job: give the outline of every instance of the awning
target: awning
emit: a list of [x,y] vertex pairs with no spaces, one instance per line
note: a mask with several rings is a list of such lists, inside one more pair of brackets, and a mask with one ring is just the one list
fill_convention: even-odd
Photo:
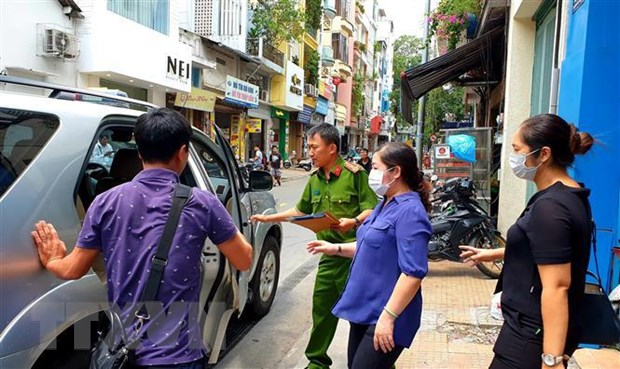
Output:
[[431,90],[446,83],[457,79],[464,74],[476,68],[482,68],[484,72],[482,78],[487,80],[499,76],[502,69],[504,41],[503,39],[504,27],[500,26],[482,35],[470,42],[426,63],[417,66],[406,71],[401,74],[401,108],[403,117],[409,122],[413,124],[412,105],[412,100],[419,98]]

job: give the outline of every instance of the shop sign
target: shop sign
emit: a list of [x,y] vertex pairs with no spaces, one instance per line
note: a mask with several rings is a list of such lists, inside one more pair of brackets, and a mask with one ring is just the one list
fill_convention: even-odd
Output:
[[259,87],[250,83],[241,80],[228,75],[226,81],[226,91],[224,101],[250,108],[258,108],[259,104]]
[[451,155],[450,145],[434,145],[434,151],[435,155],[434,155],[436,159],[450,159]]
[[213,112],[216,99],[216,94],[211,92],[196,88],[192,88],[190,93],[184,92],[177,93],[174,103],[175,106],[207,112]]
[[319,96],[317,100],[315,111],[316,113],[324,115],[327,115],[329,107],[329,101],[323,97]]
[[289,120],[289,112],[281,109],[275,108],[277,107],[272,107],[271,110],[271,117],[281,119],[287,121]]
[[312,115],[313,109],[311,106],[305,105],[304,104],[302,112],[297,113],[297,121],[301,123],[306,124],[310,123]]
[[288,60],[286,70],[286,80],[285,103],[288,107],[301,111],[303,108],[303,96],[304,74],[304,70],[292,62]]
[[320,95],[328,100],[330,100],[332,96],[333,92],[331,85],[323,81],[322,80],[319,84],[319,93]]
[[260,133],[261,131],[262,120],[257,118],[246,118],[246,128],[248,133]]
[[173,56],[167,55],[167,65],[166,78],[170,80],[184,84],[188,84],[190,80],[191,66],[191,61],[185,61]]

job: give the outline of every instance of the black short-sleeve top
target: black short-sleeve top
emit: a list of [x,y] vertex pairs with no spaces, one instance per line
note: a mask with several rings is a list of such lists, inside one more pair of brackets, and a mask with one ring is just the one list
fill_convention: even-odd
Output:
[[585,284],[585,277],[589,260],[592,224],[588,197],[590,193],[590,189],[568,187],[561,182],[557,182],[551,186],[536,193],[530,200],[526,208],[508,232],[503,273],[500,283],[503,289],[502,304],[507,310],[517,312],[520,318],[531,324],[542,327],[541,298],[542,287],[537,265],[571,263],[571,284],[569,288],[569,326],[578,327],[577,321],[581,308]]

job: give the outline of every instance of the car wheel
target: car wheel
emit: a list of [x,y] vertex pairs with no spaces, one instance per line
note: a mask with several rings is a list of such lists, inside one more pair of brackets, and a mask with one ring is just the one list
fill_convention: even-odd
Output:
[[255,318],[260,318],[268,313],[275,297],[277,288],[280,269],[280,264],[279,249],[277,241],[273,236],[267,236],[262,248],[255,273],[250,283],[250,287],[252,295],[250,310],[250,314]]

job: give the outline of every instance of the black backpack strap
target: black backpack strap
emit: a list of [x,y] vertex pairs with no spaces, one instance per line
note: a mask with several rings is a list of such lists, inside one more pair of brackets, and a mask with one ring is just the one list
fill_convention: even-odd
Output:
[[176,185],[171,209],[166,222],[163,233],[158,245],[156,253],[152,259],[149,275],[140,299],[137,303],[142,305],[139,311],[135,315],[140,319],[149,320],[144,303],[154,301],[157,294],[164,270],[168,262],[168,256],[183,208],[188,201],[191,195],[191,187],[180,184]]

